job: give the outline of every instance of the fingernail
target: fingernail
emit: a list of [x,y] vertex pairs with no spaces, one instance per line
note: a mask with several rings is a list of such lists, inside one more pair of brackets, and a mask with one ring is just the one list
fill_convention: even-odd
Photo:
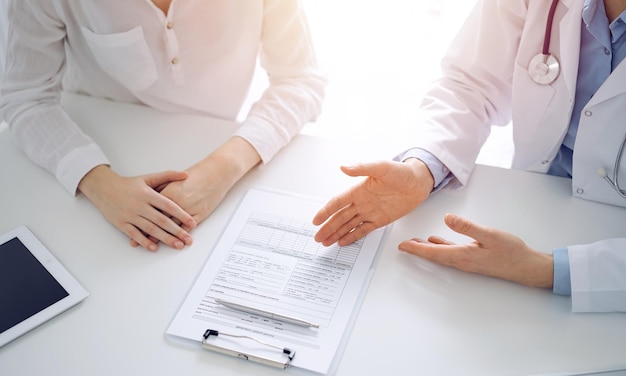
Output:
[[452,214],[447,214],[448,223],[452,226],[456,226],[458,218],[456,215]]
[[154,244],[150,244],[149,246],[149,250],[153,251],[157,251],[157,246]]
[[185,246],[184,245],[181,241],[175,241],[174,243],[174,247],[177,249],[181,249]]
[[186,237],[183,239],[185,244],[187,245],[191,245],[192,243],[192,238],[190,237]]

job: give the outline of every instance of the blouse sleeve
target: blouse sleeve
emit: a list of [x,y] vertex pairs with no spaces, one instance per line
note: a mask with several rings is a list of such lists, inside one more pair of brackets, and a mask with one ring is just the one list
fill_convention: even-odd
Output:
[[65,63],[66,34],[64,25],[57,14],[52,1],[16,1],[8,1],[7,9],[8,23],[6,43],[6,60],[0,83],[0,117],[6,121],[16,142],[32,161],[50,171],[71,194],[76,194],[78,184],[84,175],[97,165],[109,163],[103,152],[70,118],[60,104],[61,84]]
[[237,133],[253,145],[262,158],[263,163],[266,163],[299,132],[306,123],[314,121],[320,113],[327,79],[318,70],[312,42],[302,4],[297,0],[266,0],[264,4],[264,14],[260,58],[261,65],[267,72],[269,79],[269,86],[251,109]]

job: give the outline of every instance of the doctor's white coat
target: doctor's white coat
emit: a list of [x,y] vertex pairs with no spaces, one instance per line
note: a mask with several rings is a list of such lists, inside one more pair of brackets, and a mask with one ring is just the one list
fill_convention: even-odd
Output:
[[[422,121],[420,133],[428,136],[418,138],[416,146],[430,151],[449,168],[455,177],[452,186],[466,185],[480,149],[488,137],[491,125],[505,125],[512,121],[515,150],[512,167],[546,173],[566,134],[573,107],[579,58],[583,0],[561,0],[557,7],[552,30],[550,50],[560,61],[561,73],[552,85],[537,85],[528,74],[528,63],[542,48],[547,17],[551,0],[480,0],[453,43],[442,63],[444,76],[427,94],[421,108]],[[617,151],[626,132],[626,60],[614,71],[583,110],[574,151],[572,188],[574,196],[626,207],[626,200],[618,195],[595,171],[604,166],[611,176]],[[594,244],[568,246],[571,274],[573,311],[626,311],[626,222],[624,222],[624,238],[598,241]],[[626,187],[626,160],[621,167],[622,185]]]

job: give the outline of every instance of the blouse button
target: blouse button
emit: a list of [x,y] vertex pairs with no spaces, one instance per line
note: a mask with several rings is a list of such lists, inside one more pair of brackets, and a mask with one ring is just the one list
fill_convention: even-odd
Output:
[[166,28],[169,29],[173,29],[173,24],[170,22],[169,21],[166,25]]
[[179,59],[175,57],[173,59],[172,57],[171,64],[175,65],[179,63]]

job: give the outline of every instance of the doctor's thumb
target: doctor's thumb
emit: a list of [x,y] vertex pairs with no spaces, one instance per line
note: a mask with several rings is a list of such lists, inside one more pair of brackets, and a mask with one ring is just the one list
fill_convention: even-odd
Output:
[[454,214],[449,213],[444,216],[444,221],[447,226],[451,229],[458,233],[474,238],[474,237],[478,231],[477,226],[467,219]]
[[352,177],[365,176],[377,175],[377,170],[378,172],[379,166],[375,163],[357,163],[355,164],[347,165],[343,165],[340,167],[343,173],[347,175]]

